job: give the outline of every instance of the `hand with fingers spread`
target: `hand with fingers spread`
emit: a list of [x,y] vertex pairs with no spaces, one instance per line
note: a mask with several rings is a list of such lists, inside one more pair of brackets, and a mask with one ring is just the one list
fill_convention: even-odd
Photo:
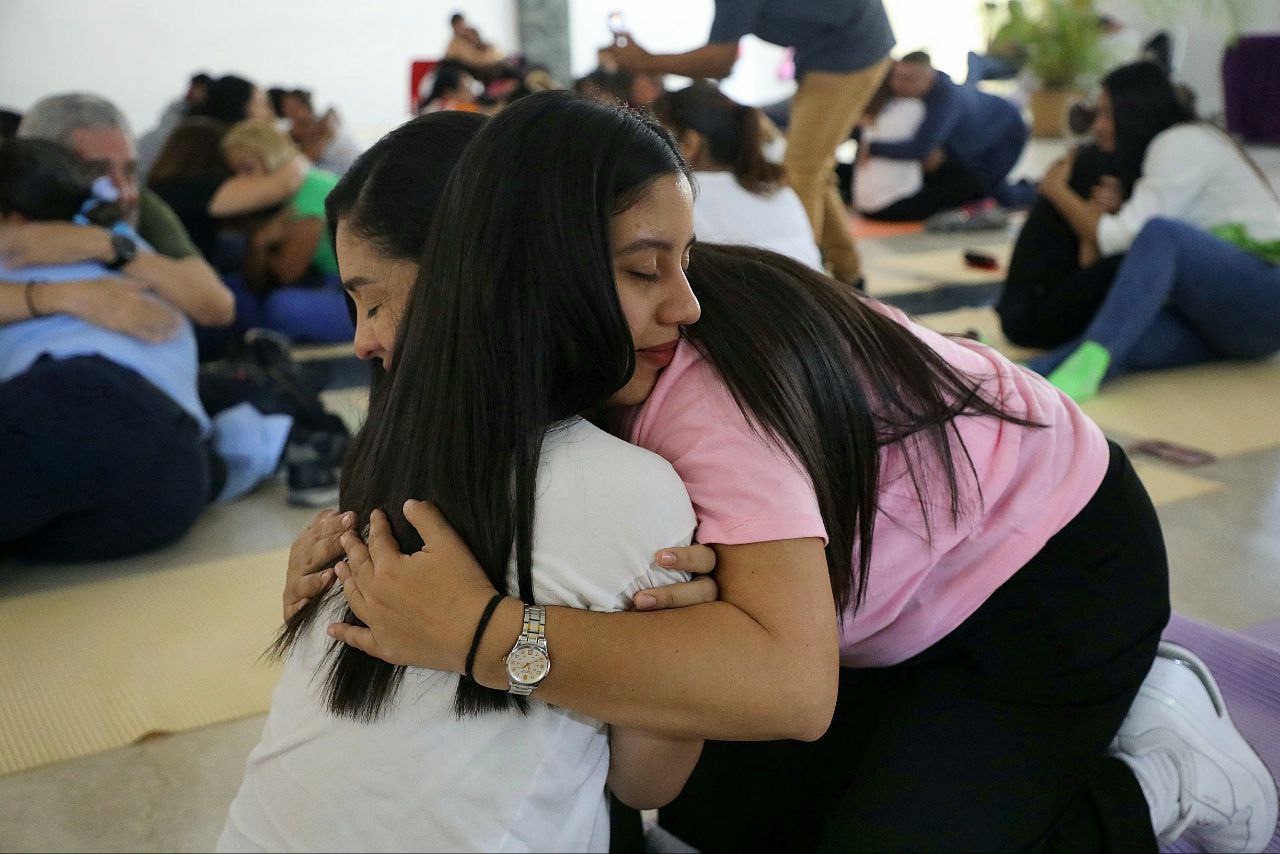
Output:
[[672,547],[664,549],[655,556],[655,563],[665,569],[683,570],[699,577],[686,582],[638,591],[632,599],[634,610],[653,611],[685,607],[717,601],[719,594],[719,587],[713,574],[716,566],[717,555],[709,546],[694,544],[686,547]]
[[291,547],[283,596],[283,615],[286,622],[313,598],[321,594],[331,586],[336,576],[332,566],[344,553],[339,536],[352,528],[356,515],[350,511],[340,514],[332,510],[324,510],[318,514],[296,540]]
[[330,624],[329,635],[386,662],[461,673],[476,623],[496,590],[466,545],[433,504],[409,500],[404,506],[405,519],[417,530],[424,543],[421,551],[408,555],[402,554],[384,512],[372,512],[367,545],[349,530],[339,538],[347,556],[335,569],[350,608],[368,628],[342,623]]

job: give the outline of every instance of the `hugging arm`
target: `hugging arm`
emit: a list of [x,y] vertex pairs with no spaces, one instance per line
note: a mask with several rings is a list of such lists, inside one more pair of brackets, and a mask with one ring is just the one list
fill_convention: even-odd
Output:
[[[549,606],[545,623],[554,668],[538,690],[541,699],[620,726],[679,737],[732,740],[817,739],[827,728],[834,708],[839,667],[836,611],[820,538],[716,546],[721,601],[653,613],[604,613]],[[477,620],[494,591],[462,540],[431,505],[409,501],[405,515],[423,537],[424,549],[412,555],[401,555],[380,511],[373,516],[368,547],[349,531],[340,538],[349,558],[336,567],[348,603],[368,628],[334,623],[330,634],[383,660],[461,673]],[[520,633],[523,608],[517,599],[507,598],[499,605],[482,640],[473,673],[486,686],[504,690],[508,684],[503,659]]]

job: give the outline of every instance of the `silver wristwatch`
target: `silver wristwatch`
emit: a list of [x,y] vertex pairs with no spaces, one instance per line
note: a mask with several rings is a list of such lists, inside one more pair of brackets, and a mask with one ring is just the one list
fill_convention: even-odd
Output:
[[524,610],[524,620],[522,632],[514,646],[505,659],[510,694],[527,697],[541,684],[551,670],[545,635],[545,607],[537,605],[525,605]]

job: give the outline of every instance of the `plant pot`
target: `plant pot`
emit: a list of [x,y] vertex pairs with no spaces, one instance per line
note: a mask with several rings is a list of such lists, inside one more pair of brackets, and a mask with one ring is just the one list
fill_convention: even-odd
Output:
[[1030,92],[1029,106],[1032,116],[1032,135],[1041,138],[1049,137],[1054,138],[1064,137],[1066,130],[1066,114],[1071,105],[1085,97],[1084,92],[1068,89],[1037,89]]

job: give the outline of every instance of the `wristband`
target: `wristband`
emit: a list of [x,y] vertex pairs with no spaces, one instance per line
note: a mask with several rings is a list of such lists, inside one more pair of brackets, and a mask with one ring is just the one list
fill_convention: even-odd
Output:
[[26,305],[31,315],[32,320],[47,316],[36,308],[33,297],[34,287],[42,282],[31,280],[26,283],[24,293]]
[[501,593],[496,593],[487,605],[476,627],[469,652],[466,659],[464,675],[469,681],[476,682],[473,673],[474,663],[483,634],[498,605],[504,597]]

